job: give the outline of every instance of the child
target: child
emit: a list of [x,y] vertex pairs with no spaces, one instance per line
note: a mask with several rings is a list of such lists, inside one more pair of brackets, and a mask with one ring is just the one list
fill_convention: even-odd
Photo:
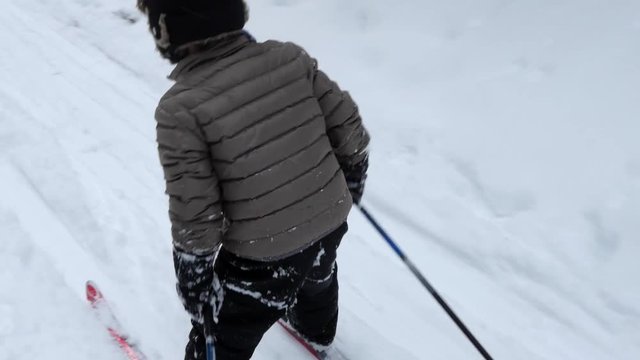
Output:
[[358,203],[362,195],[368,162],[369,135],[362,124],[357,107],[351,98],[317,68],[317,62],[295,44],[272,41],[256,42],[243,28],[248,16],[247,5],[241,0],[138,0],[138,7],[146,14],[160,54],[177,65],[170,77],[176,83],[161,99],[156,112],[158,149],[165,176],[172,230],[178,293],[193,323],[184,359],[205,359],[205,333],[213,334],[217,359],[249,359],[265,332],[280,318],[318,349],[327,349],[335,337],[338,313],[338,289],[336,251],[347,228],[346,220],[353,202]]

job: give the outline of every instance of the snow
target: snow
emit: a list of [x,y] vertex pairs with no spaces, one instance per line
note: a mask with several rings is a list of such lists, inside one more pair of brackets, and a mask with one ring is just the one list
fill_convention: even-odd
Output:
[[[640,359],[640,255],[640,145],[637,140],[640,129],[640,3],[633,0],[488,1],[382,0],[254,0],[248,29],[259,39],[273,38],[301,43],[357,101],[373,138],[370,175],[364,202],[496,359]],[[153,113],[158,99],[171,84],[166,77],[172,67],[157,56],[145,24],[131,0],[3,0],[0,9],[0,127],[0,360],[46,357],[53,359],[117,359],[120,355],[83,299],[84,282],[91,278],[99,284],[130,336],[151,359],[181,359],[190,323],[175,294],[170,235],[163,181],[156,151]],[[360,214],[353,210],[349,233],[340,248],[341,314],[337,344],[350,359],[477,359],[479,355]],[[253,357],[264,360],[306,358],[306,354],[281,329],[272,328]]]
[[255,299],[259,301],[266,306],[276,308],[280,310],[285,310],[287,307],[287,303],[284,301],[276,301],[269,299],[268,294],[264,294],[260,292],[248,290],[247,288],[243,287],[233,284],[225,284],[225,287],[232,291]]

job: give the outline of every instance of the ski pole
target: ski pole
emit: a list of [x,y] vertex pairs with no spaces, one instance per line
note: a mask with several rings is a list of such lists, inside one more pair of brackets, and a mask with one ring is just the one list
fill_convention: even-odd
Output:
[[400,258],[410,270],[434,298],[468,339],[486,360],[494,360],[491,356],[451,308],[414,264],[407,256],[398,245],[381,226],[369,212],[361,205],[357,205],[361,212]]
[[212,340],[207,337],[206,344],[206,354],[207,360],[215,360],[215,351],[214,346]]
[[211,332],[213,328],[212,322],[213,318],[212,309],[210,306],[206,306],[203,316],[204,316],[204,321],[203,328],[206,341],[206,360],[216,360],[214,342],[214,337]]

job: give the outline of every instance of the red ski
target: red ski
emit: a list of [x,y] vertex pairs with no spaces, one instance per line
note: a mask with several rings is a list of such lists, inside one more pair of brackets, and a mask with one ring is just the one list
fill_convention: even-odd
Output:
[[92,307],[96,312],[99,319],[105,326],[109,334],[116,343],[122,350],[129,360],[146,360],[145,356],[129,342],[126,335],[121,331],[121,327],[114,315],[103,295],[94,282],[88,281],[86,285],[86,297]]
[[304,339],[299,333],[283,320],[279,320],[278,324],[301,345],[314,357],[319,360],[347,360],[347,357],[335,348],[332,348],[327,351],[320,351],[315,348]]
[[327,358],[322,356],[322,355],[292,328],[288,324],[282,320],[278,320],[278,324],[301,345],[313,356],[319,360],[323,360]]

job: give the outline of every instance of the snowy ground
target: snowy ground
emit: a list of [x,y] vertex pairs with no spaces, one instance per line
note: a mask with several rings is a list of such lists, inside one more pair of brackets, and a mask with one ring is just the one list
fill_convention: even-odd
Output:
[[[640,269],[640,142],[640,3],[636,0],[484,1],[384,0],[253,0],[250,29],[259,39],[276,38],[299,42],[318,58],[322,67],[354,94],[374,138],[371,174],[365,201],[497,359],[640,359]],[[174,293],[164,186],[156,154],[153,112],[158,98],[170,84],[165,78],[171,67],[159,59],[132,0],[4,0],[0,1],[0,167],[0,360],[53,359],[120,359],[120,355],[82,300],[84,280],[91,278],[99,282],[128,331],[151,359],[181,359],[188,324]],[[354,212],[349,234],[340,253],[342,314],[338,344],[353,359],[475,359],[479,356],[360,215]],[[258,349],[255,359],[304,359],[306,355],[278,329],[272,329]]]

